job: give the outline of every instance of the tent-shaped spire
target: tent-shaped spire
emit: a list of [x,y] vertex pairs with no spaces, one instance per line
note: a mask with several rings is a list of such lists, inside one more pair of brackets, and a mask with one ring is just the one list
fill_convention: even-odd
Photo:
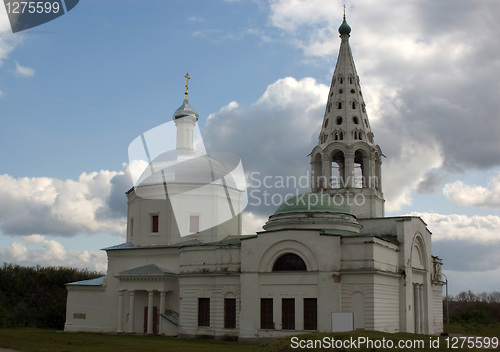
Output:
[[344,143],[351,144],[360,140],[364,140],[372,144],[373,138],[363,97],[359,79],[349,43],[351,28],[347,23],[344,14],[344,19],[339,29],[341,44],[337,61],[334,73],[332,80],[324,117],[322,130],[319,136],[319,145],[334,140],[344,141]]

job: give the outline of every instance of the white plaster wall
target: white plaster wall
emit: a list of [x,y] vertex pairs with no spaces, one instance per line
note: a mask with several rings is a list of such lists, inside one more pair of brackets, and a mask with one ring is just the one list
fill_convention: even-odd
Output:
[[[237,336],[238,334],[240,311],[240,279],[238,274],[206,274],[204,275],[183,275],[179,278],[180,286],[181,307],[180,316],[179,335],[184,336],[207,336],[218,337]],[[236,329],[224,329],[224,298],[229,296],[231,298],[236,298]],[[198,327],[198,298],[210,298],[210,326],[206,327]]]
[[[67,286],[68,294],[67,300],[66,319],[64,330],[72,332],[77,331],[106,332],[110,331],[109,317],[109,307],[105,306],[103,298],[105,294],[104,289],[100,287],[71,286]],[[79,315],[84,314],[86,319],[81,319],[75,318],[75,314]]]

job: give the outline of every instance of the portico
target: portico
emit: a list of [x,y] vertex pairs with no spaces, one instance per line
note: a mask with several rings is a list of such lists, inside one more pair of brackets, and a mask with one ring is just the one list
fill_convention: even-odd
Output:
[[[157,334],[164,330],[162,324],[164,324],[166,319],[161,319],[161,315],[166,313],[166,298],[169,293],[175,291],[178,285],[176,274],[172,273],[153,264],[148,265],[120,272],[116,277],[119,281],[118,300],[118,311],[117,332]],[[142,318],[137,315],[137,310],[144,306],[143,331],[139,324]],[[128,310],[126,302],[128,299]],[[124,325],[127,324],[126,330]]]

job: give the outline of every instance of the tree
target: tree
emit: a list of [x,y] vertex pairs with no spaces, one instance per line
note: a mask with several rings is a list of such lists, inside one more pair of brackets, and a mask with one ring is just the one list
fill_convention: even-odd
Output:
[[86,269],[82,270],[68,267],[26,267],[4,263],[3,268],[0,268],[0,328],[25,327],[51,328],[60,329],[64,328],[67,292],[64,284],[71,282],[95,278],[104,274]]

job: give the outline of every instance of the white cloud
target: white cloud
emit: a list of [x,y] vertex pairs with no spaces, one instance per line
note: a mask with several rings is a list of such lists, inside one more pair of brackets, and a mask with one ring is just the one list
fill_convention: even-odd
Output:
[[462,206],[470,206],[495,209],[500,209],[500,175],[488,181],[488,186],[484,187],[479,185],[467,185],[459,180],[445,185],[443,189],[443,193],[445,196],[456,204]]
[[416,189],[428,171],[441,166],[443,161],[443,157],[438,144],[422,144],[412,140],[408,140],[400,144],[401,151],[399,156],[393,156],[383,164],[383,180],[382,184],[386,201],[386,211],[390,212],[399,210],[406,205],[411,205],[411,192]]
[[[347,20],[352,28],[350,43],[364,92],[370,118],[377,141],[386,155],[391,156],[387,151],[387,144],[391,144],[389,134],[383,134],[384,139],[379,139],[381,129],[390,129],[393,137],[399,134],[398,128],[406,131],[411,140],[425,144],[429,139],[438,144],[445,158],[443,168],[455,170],[472,166],[485,169],[500,165],[500,148],[494,148],[500,128],[498,116],[497,99],[494,93],[500,89],[500,83],[496,78],[500,73],[500,66],[497,59],[500,51],[500,44],[489,39],[500,36],[500,26],[493,13],[500,11],[500,2],[467,2],[458,4],[453,0],[408,2],[389,0],[361,0],[347,7]],[[284,38],[288,38],[289,44],[302,50],[305,56],[334,59],[340,43],[337,30],[342,20],[342,3],[325,0],[272,0],[270,4],[270,21],[273,26],[281,30]],[[478,17],[482,19],[481,36],[470,35],[471,29],[476,27]]]
[[[71,236],[81,233],[89,233],[108,232],[121,238],[125,234],[126,222],[124,218],[125,214],[120,205],[116,205],[118,199],[117,194],[121,193],[120,202],[125,206],[126,200],[124,193],[130,183],[129,168],[124,164],[124,169],[120,172],[103,170],[98,172],[82,173],[78,180],[63,180],[45,177],[29,178],[14,178],[5,174],[0,176],[0,222],[2,231],[6,234],[13,235],[28,235],[35,234],[48,235]],[[37,238],[33,237],[31,242]]]
[[[260,172],[262,176],[303,176],[309,169],[308,152],[316,145],[328,92],[328,87],[309,77],[298,80],[291,77],[287,77],[270,84],[257,102],[249,106],[243,106],[234,101],[229,103],[218,112],[210,115],[204,130],[205,139],[209,150],[232,150],[241,157],[247,174],[254,172]],[[387,211],[398,211],[402,206],[411,204],[411,193],[425,179],[427,171],[440,167],[444,160],[440,145],[431,138],[422,136],[418,141],[403,123],[401,113],[394,112],[390,119],[386,119],[380,129],[374,128],[376,135],[375,141],[381,144],[382,149],[388,156],[383,162],[383,187]],[[276,208],[270,207],[264,211],[262,207],[258,212],[268,214]],[[301,192],[307,192],[309,188],[304,188]],[[279,193],[286,190],[272,190]]]
[[[261,177],[270,176],[302,176],[309,168],[309,159],[307,155],[317,143],[317,137],[321,125],[328,92],[328,87],[309,77],[298,80],[291,77],[287,77],[278,80],[268,86],[266,90],[258,100],[249,106],[244,106],[233,101],[209,117],[203,131],[204,138],[208,151],[230,151],[240,156],[247,175],[251,173],[260,173]],[[259,216],[265,215],[275,210],[273,207],[255,209],[251,207],[246,209]],[[273,189],[272,192],[286,192],[286,189]]]
[[[500,227],[500,217],[491,215],[487,216],[471,216],[454,214],[446,215],[434,213],[411,213],[411,215],[420,216],[427,224],[429,229],[432,233],[432,252],[443,259],[443,269],[446,275],[451,274],[450,281],[453,277],[453,284],[463,286],[454,290],[472,289],[482,291],[491,291],[493,285],[488,285],[488,280],[484,280],[486,276],[495,277],[494,273],[500,271],[500,235],[497,231]],[[483,278],[476,281],[480,286],[476,285],[468,279],[463,281],[463,277],[479,277]]]
[[104,252],[88,251],[89,250],[79,251],[67,250],[60,242],[53,240],[46,239],[45,236],[36,234],[28,236],[22,236],[19,241],[14,242],[10,245],[0,249],[0,255],[3,261],[29,266],[68,266],[105,272],[107,268],[106,254]]
[[262,226],[265,224],[268,218],[267,216],[260,216],[253,213],[252,212],[244,211],[242,215],[242,234],[245,235],[249,235],[263,230]]
[[433,241],[443,241],[456,240],[473,241],[479,243],[485,243],[500,242],[500,234],[498,230],[500,227],[500,217],[494,215],[480,216],[476,215],[472,216],[455,214],[446,215],[435,213],[420,213],[414,212],[410,215],[419,216],[427,223],[428,227],[433,234]]
[[33,68],[28,67],[20,65],[16,60],[15,64],[16,68],[15,71],[17,75],[25,77],[30,77],[35,75],[35,72]]
[[6,13],[5,6],[0,6],[0,67],[3,63],[3,62],[14,49],[18,45],[22,42],[22,35],[12,33],[9,20]]

